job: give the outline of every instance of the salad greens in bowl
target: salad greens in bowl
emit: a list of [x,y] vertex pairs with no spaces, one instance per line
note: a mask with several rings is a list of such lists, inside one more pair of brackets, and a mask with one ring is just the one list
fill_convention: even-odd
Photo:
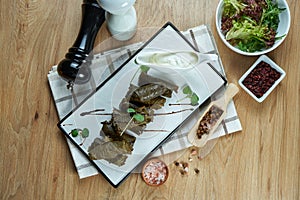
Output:
[[216,23],[217,31],[222,40],[228,48],[240,54],[250,56],[255,56],[265,54],[275,49],[283,42],[287,35],[290,27],[290,13],[288,5],[285,0],[221,0],[217,8],[216,15]]

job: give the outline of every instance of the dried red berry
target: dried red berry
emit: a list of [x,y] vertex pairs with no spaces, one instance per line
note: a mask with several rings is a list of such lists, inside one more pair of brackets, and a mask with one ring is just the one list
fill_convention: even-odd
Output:
[[267,63],[263,61],[261,61],[247,76],[242,82],[255,96],[259,98],[263,96],[281,76],[280,72],[279,72],[273,68]]

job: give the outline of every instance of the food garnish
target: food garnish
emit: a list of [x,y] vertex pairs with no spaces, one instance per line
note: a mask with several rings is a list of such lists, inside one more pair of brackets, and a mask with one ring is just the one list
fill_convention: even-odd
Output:
[[75,138],[76,137],[79,135],[80,135],[82,139],[82,143],[81,141],[80,146],[83,145],[83,144],[85,140],[89,135],[89,130],[86,128],[81,129],[77,128],[72,130],[71,129],[70,135]]
[[181,99],[176,102],[179,102],[187,98],[191,99],[190,100],[191,105],[194,106],[198,104],[199,98],[195,92],[193,92],[191,88],[188,85],[184,87],[182,91],[184,95],[185,94],[186,96],[182,99]]

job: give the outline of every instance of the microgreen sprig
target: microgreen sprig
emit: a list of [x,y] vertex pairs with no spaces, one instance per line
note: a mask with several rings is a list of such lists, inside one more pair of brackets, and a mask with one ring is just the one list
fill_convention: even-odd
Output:
[[139,71],[147,73],[149,71],[150,67],[143,65],[141,65],[135,72],[130,82],[131,84],[133,80]]
[[83,142],[79,145],[83,145],[83,144],[85,140],[89,135],[89,130],[86,128],[82,129],[75,129],[71,130],[71,136],[75,138],[76,137],[79,135],[81,136],[82,139],[83,137]]
[[128,108],[127,111],[129,114],[133,114],[132,117],[134,119],[139,122],[143,122],[145,119],[144,115],[137,113],[136,112],[133,108]]
[[128,108],[127,111],[130,115],[132,115],[131,119],[130,120],[120,134],[120,136],[122,136],[124,132],[125,132],[132,121],[135,120],[139,122],[143,122],[145,119],[144,115],[140,114],[135,111],[136,110],[132,108]]
[[185,86],[182,91],[184,95],[185,94],[186,96],[185,97],[177,101],[178,102],[179,102],[187,98],[189,98],[191,103],[191,105],[195,106],[196,105],[198,104],[199,98],[196,93],[195,94],[189,86]]

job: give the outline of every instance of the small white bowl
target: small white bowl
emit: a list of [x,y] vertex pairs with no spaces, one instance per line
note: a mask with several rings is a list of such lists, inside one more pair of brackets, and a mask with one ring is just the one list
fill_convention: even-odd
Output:
[[[285,71],[281,68],[274,62],[268,57],[265,55],[261,55],[256,61],[238,81],[240,86],[251,96],[258,102],[260,103],[265,100],[267,96],[271,93],[278,84],[283,80],[286,75]],[[259,97],[259,98],[246,87],[243,83],[243,82],[247,76],[251,73],[256,66],[263,61],[271,66],[271,67],[281,74],[279,78],[273,84],[263,95],[264,96]]]
[[282,12],[280,13],[279,17],[280,21],[278,27],[276,37],[280,37],[283,36],[283,37],[275,41],[275,44],[271,47],[267,49],[261,51],[253,52],[246,52],[241,50],[236,47],[232,46],[225,38],[221,30],[221,21],[223,10],[223,0],[220,0],[220,1],[217,7],[216,14],[216,27],[218,34],[225,45],[232,50],[237,53],[242,55],[251,56],[256,56],[266,54],[272,51],[278,47],[284,40],[289,32],[291,20],[290,17],[290,12],[289,7],[286,1],[287,0],[278,0],[278,4],[279,8],[287,8]]

